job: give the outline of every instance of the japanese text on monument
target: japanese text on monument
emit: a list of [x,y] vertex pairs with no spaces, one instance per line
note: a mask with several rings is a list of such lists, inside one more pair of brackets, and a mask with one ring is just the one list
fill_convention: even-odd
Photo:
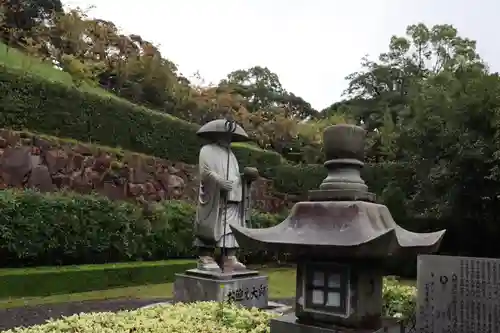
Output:
[[419,260],[418,273],[417,332],[422,333],[466,333],[477,332],[481,333],[500,332],[500,260],[496,259],[440,256],[420,256]]
[[267,286],[261,284],[260,287],[244,288],[246,289],[239,288],[235,290],[232,290],[227,293],[227,300],[231,302],[238,301],[256,299],[258,299],[266,295],[267,291]]

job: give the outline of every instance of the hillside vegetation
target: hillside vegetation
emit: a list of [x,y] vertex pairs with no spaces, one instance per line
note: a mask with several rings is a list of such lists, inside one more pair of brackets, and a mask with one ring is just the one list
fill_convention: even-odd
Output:
[[498,257],[500,249],[494,245],[500,234],[500,226],[496,221],[500,211],[500,173],[500,76],[489,69],[476,50],[476,42],[460,35],[455,27],[445,24],[429,26],[419,23],[409,26],[403,36],[391,36],[386,53],[362,59],[362,70],[347,77],[345,100],[318,112],[307,101],[284,88],[277,75],[268,68],[259,65],[230,72],[225,79],[213,86],[196,86],[178,72],[177,67],[150,42],[137,35],[124,35],[109,20],[88,18],[79,10],[63,11],[57,0],[21,1],[21,8],[13,8],[10,0],[2,6],[2,41],[10,47],[4,54],[19,50],[43,61],[57,64],[61,70],[43,69],[39,63],[29,68],[20,60],[0,60],[6,64],[0,74],[0,126],[72,138],[195,164],[199,142],[193,133],[201,123],[223,116],[232,116],[247,130],[257,148],[239,146],[236,150],[244,164],[258,166],[286,192],[302,192],[317,185],[322,176],[321,131],[327,126],[341,122],[363,123],[368,133],[366,156],[374,173],[369,185],[390,208],[395,220],[413,230],[449,229],[442,248],[447,253]]
[[[126,149],[186,163],[196,163],[198,150],[202,142],[194,135],[199,125],[189,123],[176,117],[133,104],[102,89],[85,84],[77,87],[73,85],[69,74],[52,67],[46,63],[0,44],[0,63],[4,66],[0,74],[2,81],[0,88],[6,97],[0,102],[3,111],[0,117],[0,126],[18,130],[28,129],[36,132],[59,136],[116,147],[122,147]],[[237,142],[234,146],[236,152],[242,157],[245,165],[255,165],[259,163],[260,157],[255,161],[248,160],[253,155],[270,156],[272,166],[281,164],[281,157],[276,153],[264,150],[255,145]]]

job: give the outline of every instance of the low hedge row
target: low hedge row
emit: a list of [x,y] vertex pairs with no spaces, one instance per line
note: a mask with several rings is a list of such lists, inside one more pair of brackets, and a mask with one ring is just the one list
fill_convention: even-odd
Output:
[[[192,257],[194,253],[192,246],[192,227],[195,216],[195,208],[187,203],[179,201],[167,201],[155,206],[153,212],[145,213],[142,208],[131,203],[111,201],[104,197],[66,193],[41,194],[33,191],[0,190],[0,265],[6,267],[19,266],[77,264],[94,264],[98,263]],[[279,222],[281,217],[263,213],[254,213],[252,220],[253,227],[271,226]],[[266,255],[261,253],[255,256]]]
[[195,259],[181,259],[162,261],[118,263],[90,265],[39,267],[7,269],[0,269],[0,299],[30,297],[44,297],[65,294],[80,293],[117,288],[169,283],[175,281],[175,274],[184,272],[196,266]]
[[[153,111],[118,98],[105,96],[83,91],[59,82],[54,82],[39,76],[0,66],[0,111],[0,127],[10,128],[16,130],[26,130],[89,142],[94,142],[108,146],[117,147],[158,157],[193,164],[197,163],[201,141],[195,134],[199,126],[179,119],[167,114]],[[246,144],[238,144],[233,148],[241,163],[246,166],[269,167],[281,164],[283,159],[277,152],[263,150]]]

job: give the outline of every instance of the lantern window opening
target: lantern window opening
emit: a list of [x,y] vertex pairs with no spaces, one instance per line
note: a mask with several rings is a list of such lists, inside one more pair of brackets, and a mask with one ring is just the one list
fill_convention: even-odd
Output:
[[331,263],[319,263],[305,263],[303,283],[305,302],[304,310],[311,312],[338,316],[343,317],[348,317],[350,308],[350,270],[348,266]]

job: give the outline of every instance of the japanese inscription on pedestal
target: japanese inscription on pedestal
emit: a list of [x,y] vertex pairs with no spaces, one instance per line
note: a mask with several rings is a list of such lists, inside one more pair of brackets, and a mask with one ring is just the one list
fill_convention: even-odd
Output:
[[267,285],[262,284],[258,287],[255,286],[251,288],[239,288],[235,290],[230,290],[227,294],[227,300],[231,302],[236,302],[246,300],[259,299],[265,296],[267,292]]
[[500,332],[500,259],[424,255],[419,257],[418,262],[417,330],[418,333],[490,333]]

